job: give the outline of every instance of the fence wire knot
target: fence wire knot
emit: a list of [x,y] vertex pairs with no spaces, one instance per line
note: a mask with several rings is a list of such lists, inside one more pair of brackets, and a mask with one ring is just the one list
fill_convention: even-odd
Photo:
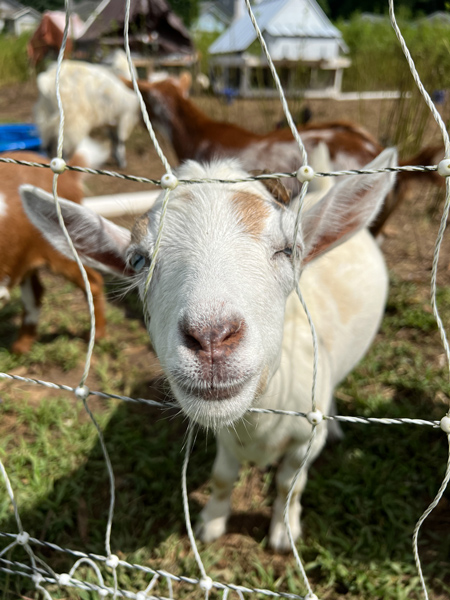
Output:
[[302,183],[311,181],[314,177],[315,176],[315,172],[313,168],[312,167],[308,165],[303,165],[305,166],[300,167],[296,173],[296,178]]
[[88,397],[90,395],[90,391],[88,387],[84,385],[80,386],[78,386],[74,391],[76,397],[80,400],[85,401]]
[[67,166],[65,160],[61,158],[55,157],[50,162],[50,167],[52,171],[56,174],[61,174],[66,170]]
[[444,159],[439,163],[437,167],[437,171],[441,176],[446,177],[450,176],[450,159]]
[[446,415],[441,419],[440,424],[441,429],[447,434],[450,434],[450,416]]
[[311,425],[317,425],[322,422],[322,421],[324,417],[322,412],[318,410],[314,410],[316,411],[310,411],[306,416],[307,419]]
[[179,182],[176,176],[172,173],[165,173],[161,178],[161,187],[164,189],[168,189],[172,190],[176,188],[178,186]]

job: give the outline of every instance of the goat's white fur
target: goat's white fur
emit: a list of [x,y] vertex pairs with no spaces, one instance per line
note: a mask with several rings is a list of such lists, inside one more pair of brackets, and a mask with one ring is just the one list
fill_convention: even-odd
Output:
[[[295,473],[305,455],[311,427],[305,419],[275,415],[260,415],[245,412],[252,406],[307,412],[311,410],[313,355],[310,327],[294,290],[294,279],[300,276],[282,249],[292,246],[296,214],[291,208],[277,204],[261,182],[248,182],[237,184],[207,184],[177,187],[171,194],[159,256],[148,296],[144,293],[147,268],[143,270],[139,288],[150,317],[149,334],[179,404],[189,417],[217,432],[218,451],[212,474],[212,496],[201,515],[201,538],[211,542],[225,532],[232,488],[242,460],[263,466],[282,459],[277,476],[277,495],[270,531],[270,545],[280,551],[290,547],[282,515],[286,496]],[[328,414],[334,388],[365,354],[377,330],[383,313],[387,289],[387,272],[381,253],[369,233],[363,229],[375,215],[395,178],[390,174],[355,177],[339,183],[303,214],[301,235],[295,242],[300,250],[301,290],[311,313],[318,335],[319,373],[317,384],[317,409]],[[127,247],[123,231],[116,229],[116,240],[104,232],[113,231],[113,225],[89,216],[86,210],[63,203],[63,213],[79,232],[90,227],[91,231],[82,242],[84,256],[89,253],[86,244],[92,243],[96,261],[103,261],[97,236],[109,237],[110,248],[116,244],[116,257],[104,256],[105,267],[117,272],[131,255],[151,257],[157,233],[163,196],[150,211],[147,229]],[[183,324],[199,328],[239,317],[243,331],[241,339],[222,365],[207,368],[183,340]],[[178,178],[205,178],[236,179],[247,176],[235,161],[227,160],[209,165],[188,162],[178,171]],[[52,241],[57,235],[57,229],[43,219],[42,195],[27,187],[22,193],[27,213]],[[300,535],[300,497],[308,476],[306,468],[295,489],[288,516],[294,539]],[[321,452],[328,434],[325,421],[318,426],[309,463]],[[236,200],[239,194],[251,194],[260,222],[255,223]],[[394,165],[397,153],[389,149],[368,166],[375,168]],[[214,388],[215,400],[207,394]]]
[[[71,155],[84,138],[97,128],[108,127],[112,136],[114,156],[121,168],[126,167],[125,142],[140,119],[139,107],[137,97],[118,77],[109,67],[78,61],[66,60],[62,62],[60,78],[60,91],[65,117],[63,150],[65,154]],[[45,72],[38,75],[37,80],[39,95],[34,111],[36,122],[44,145],[52,155],[56,155],[56,144],[58,137],[60,119],[56,96],[56,64],[52,64]]]

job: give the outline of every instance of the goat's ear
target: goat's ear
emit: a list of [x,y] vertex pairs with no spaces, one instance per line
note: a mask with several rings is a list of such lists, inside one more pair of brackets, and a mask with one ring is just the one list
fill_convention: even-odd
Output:
[[[332,187],[325,197],[305,212],[302,221],[303,241],[304,239],[303,263],[307,263],[344,241],[361,229],[369,226],[380,210],[386,196],[393,186],[395,181],[395,173],[387,172],[367,175],[356,175],[347,177]],[[393,148],[385,150],[373,161],[367,165],[365,169],[381,169],[393,167],[397,164],[397,151]]]
[[[116,225],[92,211],[75,203],[60,198],[60,205],[65,224],[74,245],[83,263],[99,270],[123,277],[132,274],[125,261],[125,251],[130,241],[130,232],[126,229]],[[58,251],[70,259],[74,258],[72,251],[59,224],[53,196],[39,188],[29,185],[22,185],[19,189],[25,213],[33,224],[50,244]]]

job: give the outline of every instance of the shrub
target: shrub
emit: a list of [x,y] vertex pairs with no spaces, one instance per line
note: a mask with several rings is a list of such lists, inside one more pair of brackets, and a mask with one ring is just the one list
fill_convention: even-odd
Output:
[[12,83],[19,81],[25,81],[29,76],[29,66],[26,48],[30,35],[29,33],[25,33],[17,37],[10,35],[0,35],[0,85]]

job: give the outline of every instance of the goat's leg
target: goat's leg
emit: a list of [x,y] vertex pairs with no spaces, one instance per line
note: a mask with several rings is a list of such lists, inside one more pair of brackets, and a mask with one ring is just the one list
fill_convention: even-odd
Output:
[[37,327],[44,288],[39,279],[37,271],[33,271],[25,276],[20,285],[21,291],[21,297],[23,306],[22,321],[18,337],[12,346],[12,352],[18,354],[28,353],[37,335]]
[[110,133],[113,149],[113,155],[119,167],[123,169],[127,166],[125,142],[120,130],[120,129],[111,128]]
[[[307,449],[307,444],[301,444],[290,450],[285,456],[278,469],[276,478],[277,496],[274,504],[269,536],[269,544],[275,551],[285,552],[290,550],[291,546],[284,518],[284,513],[288,495],[293,481],[305,457]],[[323,422],[318,428],[312,446],[311,453],[296,482],[288,509],[288,518],[292,536],[294,542],[301,536],[301,505],[300,500],[307,481],[307,474],[309,466],[318,455],[325,444],[327,428]]]
[[239,462],[230,452],[226,446],[217,438],[217,453],[213,467],[211,484],[212,488],[211,497],[200,515],[200,521],[196,529],[196,533],[201,540],[205,542],[211,542],[218,538],[225,533],[227,521],[231,508],[231,493],[239,472]]

